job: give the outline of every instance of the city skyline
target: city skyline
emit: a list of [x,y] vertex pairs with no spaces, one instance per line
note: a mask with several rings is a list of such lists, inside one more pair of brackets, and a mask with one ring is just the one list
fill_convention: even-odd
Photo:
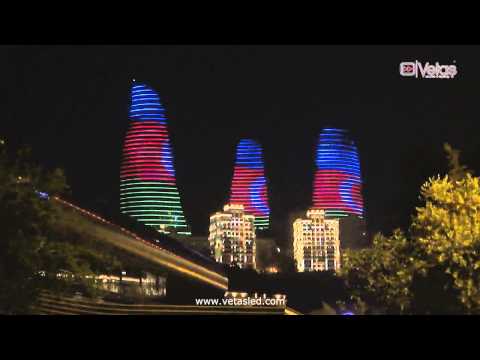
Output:
[[471,46],[223,46],[164,45],[154,46],[6,46],[0,49],[0,70],[4,77],[2,119],[0,126],[0,210],[2,221],[0,241],[0,314],[64,315],[85,314],[161,315],[166,314],[391,315],[480,314],[480,216],[480,156],[478,94],[480,50]]
[[[9,48],[4,58],[15,65],[15,69],[6,64],[5,81],[19,85],[5,93],[6,108],[0,131],[11,144],[28,144],[35,148],[37,158],[48,165],[64,167],[74,197],[90,208],[112,211],[118,208],[118,176],[123,138],[127,128],[128,95],[132,77],[147,82],[161,94],[167,110],[172,146],[175,150],[177,185],[182,196],[185,216],[191,224],[193,233],[207,234],[208,215],[227,202],[235,151],[234,146],[241,138],[254,138],[262,144],[271,202],[271,232],[281,235],[287,233],[289,213],[307,208],[311,200],[311,185],[314,179],[314,153],[318,134],[322,128],[332,126],[350,129],[361,155],[367,218],[370,233],[406,226],[410,220],[411,211],[417,203],[418,187],[430,176],[445,172],[447,167],[442,145],[446,141],[462,151],[462,159],[475,170],[480,166],[475,155],[478,143],[474,136],[477,128],[474,84],[480,77],[474,66],[480,56],[467,47],[382,47],[381,51],[376,47],[282,46],[260,47],[209,46],[197,48],[187,46],[131,47],[61,47],[46,47]],[[453,55],[459,67],[459,75],[453,80],[419,80],[402,78],[398,72],[398,63],[414,58],[448,63]],[[31,58],[46,71],[32,72],[28,65]],[[30,123],[29,128],[18,128],[27,119],[42,119]],[[81,64],[74,73],[70,71],[74,64]],[[450,121],[456,121],[456,126],[448,126]],[[58,55],[63,61],[53,62]],[[355,65],[348,59],[358,59]]]

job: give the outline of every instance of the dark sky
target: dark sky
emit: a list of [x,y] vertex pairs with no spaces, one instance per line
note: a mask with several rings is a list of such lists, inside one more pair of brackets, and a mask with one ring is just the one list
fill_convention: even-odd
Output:
[[[269,185],[273,232],[280,239],[285,238],[288,213],[309,207],[311,200],[315,147],[319,131],[326,125],[350,128],[360,153],[368,227],[370,232],[382,231],[388,233],[395,227],[407,225],[418,201],[419,187],[430,176],[447,171],[442,145],[445,140],[461,150],[464,162],[480,173],[480,47],[475,46],[214,46],[59,46],[0,46],[0,72],[2,80],[0,133],[11,143],[31,144],[37,158],[46,165],[64,167],[75,200],[92,208],[108,207],[118,209],[119,166],[123,139],[128,123],[129,92],[132,77],[156,88],[167,111],[178,184],[186,217],[195,234],[207,233],[209,214],[220,209],[227,199],[233,168],[236,142],[243,137],[255,138],[263,144]],[[398,69],[400,61],[416,60],[447,64],[456,63],[460,73],[452,80],[400,78]]]

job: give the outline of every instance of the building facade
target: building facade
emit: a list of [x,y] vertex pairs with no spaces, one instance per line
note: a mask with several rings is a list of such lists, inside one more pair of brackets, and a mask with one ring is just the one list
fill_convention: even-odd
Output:
[[246,213],[251,214],[255,216],[255,225],[257,230],[265,230],[269,228],[269,222],[270,210],[268,202],[267,180],[265,175],[262,148],[256,141],[249,139],[243,139],[239,141],[236,150],[236,159],[231,187],[230,200],[230,204],[242,204]]
[[298,272],[334,270],[338,270],[341,264],[340,255],[339,219],[327,219],[325,210],[313,208],[306,212],[306,218],[300,218],[295,220],[293,224],[293,236],[294,240],[293,245],[295,263]]
[[129,114],[130,124],[125,137],[120,176],[120,209],[122,213],[126,214],[147,225],[151,226],[160,232],[167,233],[175,233],[181,235],[191,235],[183,213],[179,192],[176,183],[172,150],[167,127],[167,120],[164,109],[156,92],[148,86],[134,82],[132,86],[130,110]]
[[366,227],[364,216],[364,203],[362,193],[362,180],[358,150],[348,131],[344,129],[330,128],[325,128],[320,132],[316,155],[316,167],[313,194],[313,207],[320,209],[325,209],[326,217],[339,219],[342,239],[342,248],[361,248],[367,246]]
[[209,238],[209,242],[212,255],[217,262],[226,264],[232,266],[237,266],[241,268],[247,268],[256,269],[256,237],[254,221],[256,216],[250,214],[246,214],[244,210],[244,206],[240,204],[228,204],[223,207],[223,212],[218,212],[210,217]]

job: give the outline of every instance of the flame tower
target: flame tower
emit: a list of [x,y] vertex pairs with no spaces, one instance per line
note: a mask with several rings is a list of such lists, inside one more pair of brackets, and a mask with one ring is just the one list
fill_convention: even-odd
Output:
[[127,131],[124,143],[120,177],[120,206],[121,212],[133,217],[137,220],[156,229],[161,232],[190,235],[183,213],[179,194],[176,183],[172,151],[167,129],[167,120],[158,95],[155,91],[143,84],[134,83],[131,92],[131,104],[129,113],[130,125]]
[[316,156],[316,170],[314,183],[313,204],[315,208],[324,209],[327,217],[340,219],[340,231],[342,247],[358,248],[363,246],[366,239],[364,215],[364,204],[362,194],[362,182],[359,157],[356,145],[349,137],[348,130],[332,128],[324,128],[320,134]]
[[249,139],[241,139],[237,146],[236,153],[236,158],[230,196],[230,203],[243,205],[246,213],[256,216],[254,222],[256,229],[261,230],[269,229],[269,221],[270,211],[268,203],[267,182],[265,177],[262,150],[261,146],[253,140]]
[[313,199],[314,207],[325,209],[328,216],[340,217],[350,215],[354,215],[363,216],[363,201],[361,190],[362,185],[358,152],[356,146],[348,137],[347,131],[342,129],[326,128],[321,132],[318,145],[316,157],[316,168]]

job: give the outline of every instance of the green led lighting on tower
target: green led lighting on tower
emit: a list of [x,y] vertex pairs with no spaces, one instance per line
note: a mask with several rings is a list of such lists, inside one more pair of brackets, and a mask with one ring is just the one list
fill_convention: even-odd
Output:
[[120,211],[149,226],[153,227],[160,232],[191,235],[182,210],[179,192],[177,188],[173,163],[173,157],[167,127],[167,121],[159,97],[155,91],[142,84],[135,83],[132,87],[130,113],[129,111],[130,125],[125,138],[120,176],[121,180],[120,189]]

